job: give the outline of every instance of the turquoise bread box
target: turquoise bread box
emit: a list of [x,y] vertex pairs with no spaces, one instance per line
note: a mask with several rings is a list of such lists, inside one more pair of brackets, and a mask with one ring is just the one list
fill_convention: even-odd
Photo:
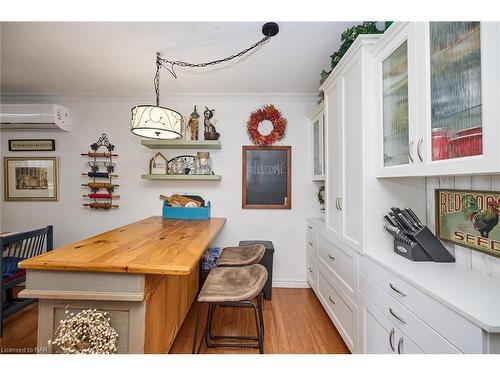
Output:
[[207,206],[197,208],[191,207],[172,207],[168,205],[166,201],[164,201],[163,206],[163,212],[162,217],[165,219],[196,219],[200,220],[209,219],[211,215],[211,206],[210,202],[207,202]]

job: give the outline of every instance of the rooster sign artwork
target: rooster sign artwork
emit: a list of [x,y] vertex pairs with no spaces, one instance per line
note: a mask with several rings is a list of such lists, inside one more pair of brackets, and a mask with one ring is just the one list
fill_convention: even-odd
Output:
[[470,195],[464,195],[462,203],[462,210],[465,219],[471,221],[475,230],[477,230],[483,237],[488,238],[491,230],[497,226],[499,219],[499,209],[500,205],[495,201],[489,201],[486,206],[486,209],[480,210],[477,199]]
[[483,252],[500,257],[500,227],[499,223],[500,205],[500,192],[478,191],[465,191],[442,189],[436,189],[436,236],[440,239],[449,241]]

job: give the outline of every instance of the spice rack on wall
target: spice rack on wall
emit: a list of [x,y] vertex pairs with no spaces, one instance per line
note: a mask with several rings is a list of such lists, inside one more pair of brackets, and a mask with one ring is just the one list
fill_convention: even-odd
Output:
[[[199,140],[195,141],[175,140],[142,140],[140,144],[151,149],[192,150],[221,150],[221,142],[218,140]],[[220,175],[203,175],[189,174],[185,175],[179,174],[143,174],[140,178],[150,180],[174,180],[207,181],[220,181],[223,177]]]

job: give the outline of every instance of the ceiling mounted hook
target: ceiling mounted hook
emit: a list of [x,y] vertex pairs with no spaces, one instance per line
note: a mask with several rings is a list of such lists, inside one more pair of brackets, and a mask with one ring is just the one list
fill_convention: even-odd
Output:
[[273,22],[266,22],[262,27],[262,32],[265,36],[269,37],[272,37],[278,34],[279,31],[279,27],[277,23]]

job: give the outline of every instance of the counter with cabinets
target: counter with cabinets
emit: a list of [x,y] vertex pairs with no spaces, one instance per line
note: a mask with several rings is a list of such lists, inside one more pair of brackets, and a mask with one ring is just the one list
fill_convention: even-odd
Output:
[[[362,35],[357,38],[321,87],[325,97],[322,108],[318,108],[312,123],[323,128],[324,142],[325,219],[307,219],[307,279],[352,353],[477,353],[500,352],[497,320],[490,311],[499,311],[499,282],[457,265],[413,263],[394,254],[392,237],[383,230],[383,214],[392,206],[411,207],[425,224],[426,199],[425,176],[500,173],[500,149],[494,144],[500,137],[500,106],[496,105],[500,92],[500,23],[415,23],[397,22],[382,35]],[[312,144],[316,159],[319,140]],[[419,272],[427,273],[429,279],[418,278]],[[322,111],[322,124],[316,119]]]
[[372,251],[361,254],[338,243],[326,228],[324,221],[318,218],[308,218],[306,226],[307,280],[352,353],[388,353],[399,354],[422,353],[500,353],[500,294],[500,282],[455,263],[412,262],[390,251]]
[[[65,317],[65,310],[77,313],[85,309],[97,309],[111,313],[111,324],[118,334],[118,353],[167,353],[181,326],[198,291],[199,263],[203,253],[225,224],[225,218],[211,218],[207,220],[186,220],[164,219],[159,216],[153,216],[62,247],[20,263],[20,268],[27,269],[26,288],[19,296],[39,299],[38,310],[38,347],[45,347],[57,329],[59,321]],[[49,348],[49,352],[57,352],[57,348]]]

